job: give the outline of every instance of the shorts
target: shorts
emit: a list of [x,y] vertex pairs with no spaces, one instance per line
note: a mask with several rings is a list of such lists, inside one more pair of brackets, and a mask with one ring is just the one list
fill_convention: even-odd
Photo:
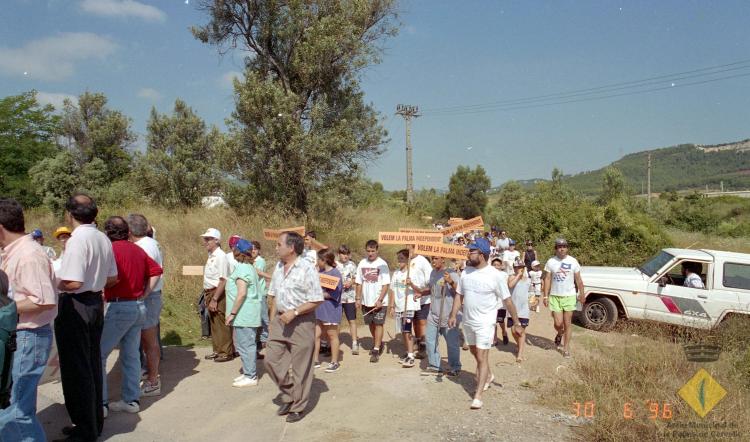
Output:
[[352,321],[356,320],[356,304],[354,303],[343,303],[342,306],[343,311],[347,320],[348,321]]
[[503,308],[504,309],[498,309],[497,319],[497,323],[503,323],[505,320],[507,314],[507,310]]
[[[520,325],[524,328],[528,327],[529,323],[529,319],[527,318],[519,318],[519,321]],[[507,327],[509,328],[513,327],[514,322],[512,318],[508,316],[507,321]]]
[[577,296],[559,296],[553,295],[549,297],[549,309],[553,312],[571,312],[576,310]]
[[471,346],[475,346],[479,349],[488,349],[492,348],[495,335],[495,329],[494,324],[477,328],[473,328],[464,324],[464,333],[465,343]]
[[[363,319],[366,326],[371,324],[376,325],[384,325],[388,308],[385,306],[381,307],[378,311],[373,311],[374,307],[363,306],[362,305],[362,309]],[[371,313],[367,314],[367,313],[372,311]]]
[[142,329],[143,330],[155,327],[160,323],[160,314],[163,306],[162,297],[162,291],[153,291],[144,299],[144,303],[146,310],[146,314]]
[[424,320],[428,319],[429,315],[430,309],[431,304],[423,304],[418,311],[415,312],[415,319],[418,320]]
[[401,329],[402,333],[412,333],[412,328],[413,318],[405,317],[401,320],[402,324]]

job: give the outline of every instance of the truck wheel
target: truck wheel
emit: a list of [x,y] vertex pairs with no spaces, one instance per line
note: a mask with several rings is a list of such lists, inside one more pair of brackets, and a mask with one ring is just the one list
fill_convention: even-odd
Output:
[[606,297],[600,297],[586,302],[580,315],[580,320],[583,326],[589,329],[600,331],[608,331],[613,328],[618,318],[618,312],[616,304],[610,299]]

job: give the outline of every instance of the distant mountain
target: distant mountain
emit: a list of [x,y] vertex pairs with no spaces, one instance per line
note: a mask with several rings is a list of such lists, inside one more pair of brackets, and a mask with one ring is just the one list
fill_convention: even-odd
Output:
[[[723,181],[725,190],[750,189],[750,138],[739,142],[714,145],[701,145],[687,144],[639,152],[627,155],[611,164],[622,172],[632,191],[639,194],[646,185],[648,154],[652,156],[652,192],[661,192],[671,190],[705,189],[706,185],[713,189],[718,189]],[[569,186],[585,194],[596,194],[600,192],[604,168],[568,176],[563,179]]]

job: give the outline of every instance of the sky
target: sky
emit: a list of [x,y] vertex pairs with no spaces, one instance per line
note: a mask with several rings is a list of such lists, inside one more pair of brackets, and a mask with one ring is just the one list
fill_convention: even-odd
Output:
[[[381,114],[390,139],[383,157],[366,167],[368,176],[390,190],[406,188],[404,119],[394,114],[397,104],[418,105],[423,115],[412,121],[415,188],[445,188],[457,165],[484,166],[495,186],[512,179],[548,178],[554,166],[568,174],[597,169],[628,153],[683,143],[713,144],[750,138],[750,2],[742,0],[704,1],[488,1],[403,0],[400,4],[400,34],[383,42],[382,62],[363,71],[362,86],[367,98]],[[59,105],[65,97],[73,97],[85,91],[104,92],[111,106],[132,118],[139,146],[145,145],[146,122],[152,105],[162,112],[170,112],[176,98],[182,98],[207,122],[222,127],[234,108],[231,79],[243,70],[241,51],[223,55],[193,38],[188,27],[208,21],[195,0],[4,0],[0,16],[0,97],[37,89],[39,101]]]

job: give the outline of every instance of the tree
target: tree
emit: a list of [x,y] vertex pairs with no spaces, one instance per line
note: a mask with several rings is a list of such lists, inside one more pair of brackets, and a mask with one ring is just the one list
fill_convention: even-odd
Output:
[[458,166],[457,170],[450,178],[449,187],[449,191],[446,197],[445,213],[446,217],[456,217],[469,218],[481,215],[488,201],[487,192],[491,186],[491,182],[484,169],[478,165],[475,170],[465,166]]
[[229,173],[247,182],[255,198],[262,202],[274,202],[307,213],[313,193],[334,187],[345,188],[359,177],[364,166],[382,153],[387,134],[374,108],[365,102],[358,75],[367,66],[379,61],[380,48],[378,44],[386,37],[395,34],[395,0],[357,1],[307,0],[250,2],[239,0],[204,0],[202,6],[210,18],[206,25],[193,27],[192,32],[199,41],[217,46],[221,52],[237,47],[248,53],[244,78],[234,82],[236,108],[229,125],[236,142],[230,145],[232,150],[225,167]]
[[215,126],[208,130],[204,121],[181,99],[175,101],[173,115],[159,114],[153,107],[147,127],[147,150],[145,155],[138,157],[134,172],[135,182],[141,187],[143,194],[158,203],[168,206],[191,206],[200,204],[201,198],[220,189],[222,181],[217,165],[216,157],[218,149],[223,142],[223,136]]
[[28,173],[30,168],[43,158],[54,156],[57,149],[54,142],[54,138],[58,117],[53,115],[54,109],[51,105],[41,107],[36,100],[36,91],[30,91],[18,95],[6,97],[0,100],[0,195],[12,197],[16,199],[25,206],[32,206],[41,203],[32,187]]
[[118,111],[112,110],[107,107],[107,99],[102,93],[94,93],[86,92],[78,97],[77,105],[66,99],[63,104],[61,124],[60,128],[62,137],[67,141],[67,147],[79,151],[75,158],[80,167],[96,158],[104,162],[106,169],[106,176],[111,181],[115,181],[123,177],[130,171],[131,163],[131,157],[127,149],[136,139],[136,135],[130,130],[130,119]]
[[78,191],[85,191],[97,198],[106,186],[110,184],[106,165],[99,157],[80,166],[75,152],[66,149],[59,152],[56,156],[43,159],[29,170],[29,174],[32,186],[36,194],[51,211],[58,214],[62,214],[65,202],[69,196]]
[[614,167],[610,166],[606,168],[602,177],[602,190],[598,201],[603,204],[607,204],[612,201],[619,199],[625,196],[625,180],[621,171]]

